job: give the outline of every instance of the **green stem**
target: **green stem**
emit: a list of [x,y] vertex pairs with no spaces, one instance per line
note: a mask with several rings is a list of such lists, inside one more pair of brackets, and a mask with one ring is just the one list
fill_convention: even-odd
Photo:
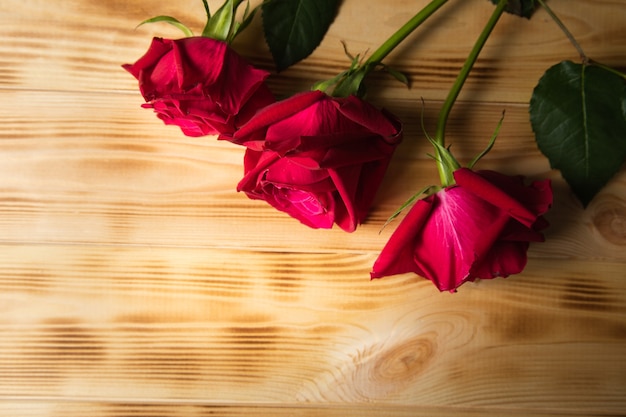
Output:
[[406,23],[386,41],[368,58],[365,64],[373,66],[380,63],[389,53],[411,33],[444,4],[449,0],[433,0]]
[[626,79],[626,74],[623,73],[608,66],[593,60],[588,57],[583,50],[580,44],[576,40],[571,32],[567,28],[565,25],[558,17],[543,0],[537,0],[540,5],[545,9],[548,14],[555,22],[564,33],[570,42],[578,52],[584,64],[594,65],[602,68],[622,78]]
[[590,65],[594,65],[603,69],[609,72],[622,78],[626,79],[626,74],[619,71],[615,69],[596,61],[592,59],[589,59],[588,62]]
[[541,0],[537,0],[541,7],[545,9],[548,14],[554,21],[564,33],[570,42],[575,47],[584,63],[588,63],[588,58],[580,45],[576,40],[572,34],[558,17],[545,2]]
[[324,82],[315,84],[312,89],[322,89],[323,92],[332,85],[335,85],[332,94],[335,97],[346,97],[353,94],[357,96],[362,96],[364,91],[362,87],[363,81],[368,74],[377,67],[388,54],[411,33],[442,6],[449,0],[432,0],[388,39],[361,65],[353,60],[353,65],[350,70],[343,73],[338,76],[338,82],[334,79]]
[[[445,147],[445,131],[448,118],[451,110],[478,56],[500,17],[503,13],[509,0],[500,0],[488,22],[483,29],[464,64],[445,100],[439,115],[434,140],[443,147]],[[437,151],[437,158],[440,177],[443,185],[447,186],[454,183],[454,179],[451,170],[444,166],[442,155]]]

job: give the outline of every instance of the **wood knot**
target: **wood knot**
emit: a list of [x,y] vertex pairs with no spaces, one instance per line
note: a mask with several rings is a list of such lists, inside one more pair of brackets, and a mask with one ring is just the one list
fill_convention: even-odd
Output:
[[603,237],[612,244],[626,246],[626,205],[624,201],[614,197],[609,197],[596,205],[592,218],[594,226]]
[[376,380],[382,383],[393,382],[398,382],[404,380],[411,379],[423,369],[425,364],[429,362],[435,351],[434,344],[429,338],[419,337],[390,348],[380,353],[376,359],[371,377]]
[[373,346],[361,354],[351,379],[353,386],[359,398],[378,399],[384,399],[390,395],[406,389],[427,367],[436,353],[435,333],[429,333],[405,340],[399,340],[389,343]]

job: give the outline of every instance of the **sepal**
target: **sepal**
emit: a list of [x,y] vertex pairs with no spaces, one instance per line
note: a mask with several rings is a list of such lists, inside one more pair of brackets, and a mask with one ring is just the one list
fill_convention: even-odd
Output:
[[174,26],[182,31],[185,37],[190,37],[194,36],[192,31],[185,25],[173,17],[169,16],[161,15],[145,20],[135,27],[137,28],[145,24],[151,23],[164,22]]

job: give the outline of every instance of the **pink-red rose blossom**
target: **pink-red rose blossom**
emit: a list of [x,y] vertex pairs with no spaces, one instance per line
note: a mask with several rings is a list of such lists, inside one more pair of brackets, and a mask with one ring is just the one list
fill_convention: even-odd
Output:
[[164,123],[179,126],[185,135],[193,137],[216,134],[223,135],[221,139],[229,139],[237,128],[251,118],[257,110],[275,101],[274,97],[264,82],[269,73],[251,66],[224,42],[206,37],[191,37],[175,40],[154,38],[147,52],[134,65],[127,64],[122,67],[138,79],[140,91],[146,101],[141,107],[153,109]]
[[414,272],[430,280],[442,291],[453,291],[464,282],[506,276],[521,272],[525,267],[529,242],[543,241],[543,235],[539,232],[548,225],[542,216],[552,204],[552,192],[549,180],[537,181],[526,187],[521,176],[512,177],[491,171],[474,172],[463,167],[454,172],[455,184],[417,202],[394,232],[373,266],[372,279],[401,273]]
[[244,176],[237,189],[246,193],[250,198],[262,200],[313,228],[331,228],[335,223],[344,230],[351,232],[364,220],[383,178],[393,152],[401,140],[402,130],[399,120],[384,110],[379,110],[370,104],[354,96],[343,98],[331,97],[320,91],[311,91],[296,95],[271,105],[260,111],[234,135],[234,142],[247,146],[244,161]]

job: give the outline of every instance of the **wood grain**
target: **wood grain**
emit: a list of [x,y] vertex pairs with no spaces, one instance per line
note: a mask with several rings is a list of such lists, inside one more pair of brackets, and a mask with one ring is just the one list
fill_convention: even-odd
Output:
[[[369,268],[396,225],[380,230],[388,216],[420,187],[438,180],[420,124],[423,96],[425,128],[432,130],[439,107],[473,41],[493,7],[487,1],[453,1],[391,56],[388,63],[410,75],[411,90],[379,73],[371,77],[369,100],[394,112],[405,122],[405,137],[368,218],[355,233],[311,230],[263,203],[234,192],[241,175],[242,148],[208,138],[187,138],[143,109],[135,80],[119,67],[140,57],[153,35],[180,36],[166,25],[134,26],[146,18],[160,14],[174,15],[197,30],[202,26],[202,3],[195,0],[173,2],[70,0],[58,6],[42,0],[11,0],[0,3],[0,388],[0,415],[19,417],[224,416],[507,416],[626,415],[626,171],[622,170],[584,210],[536,147],[528,121],[527,102],[534,85],[545,69],[563,59],[578,59],[573,49],[542,9],[530,20],[505,16],[488,44],[449,121],[448,140],[464,162],[483,149],[504,110],[505,118],[496,147],[478,166],[534,179],[551,178],[556,195],[545,243],[531,245],[526,271],[513,277],[466,284],[456,294],[440,293],[428,281],[411,274],[369,281]],[[427,1],[344,1],[325,41],[307,61],[269,79],[278,95],[307,89],[314,80],[333,76],[348,64],[339,41],[344,40],[353,54],[373,49]],[[592,58],[624,68],[625,0],[555,0],[550,2]],[[259,67],[273,69],[258,19],[234,46]]]
[[[416,118],[410,116],[413,102],[395,103],[395,109],[408,120],[407,137],[398,152],[371,213],[358,234],[346,234],[339,230],[323,231],[302,228],[297,221],[261,202],[250,200],[234,191],[241,176],[242,148],[205,138],[195,139],[182,137],[176,128],[161,126],[149,112],[138,108],[124,96],[103,97],[102,93],[84,94],[75,101],[72,93],[8,91],[5,95],[11,99],[0,104],[4,114],[10,114],[0,135],[0,150],[5,158],[0,170],[3,181],[0,196],[2,234],[0,242],[33,242],[139,244],[178,246],[256,247],[269,250],[310,251],[380,250],[392,228],[378,234],[386,218],[423,184],[436,182],[434,164],[425,154],[429,151],[426,139],[417,132]],[[541,252],[554,256],[626,258],[623,223],[626,216],[626,203],[619,193],[626,187],[624,174],[620,173],[586,210],[579,205],[557,173],[550,173],[547,162],[536,149],[528,123],[525,107],[499,104],[460,105],[448,131],[458,156],[468,159],[483,148],[502,109],[507,110],[498,145],[479,166],[512,174],[524,174],[533,179],[548,176],[554,180],[557,216],[547,215],[553,226],[548,232],[548,244],[541,244]],[[21,129],[33,110],[41,119],[27,129]],[[426,114],[426,123],[432,126],[435,115],[431,109]],[[428,102],[428,109],[438,108],[438,102]],[[294,227],[301,228],[296,236],[288,232]],[[468,119],[477,122],[466,129]]]
[[[243,251],[176,248],[8,245],[1,248],[3,316],[0,349],[0,392],[13,397],[27,396],[34,385],[45,398],[69,393],[80,398],[182,398],[199,401],[210,398],[229,403],[257,402],[354,403],[380,401],[401,405],[459,405],[507,407],[513,394],[518,406],[533,407],[545,402],[552,407],[615,410],[625,405],[621,393],[626,380],[624,304],[626,281],[607,287],[601,277],[620,274],[624,264],[601,262],[535,262],[522,275],[508,279],[467,285],[459,294],[441,294],[423,279],[407,276],[370,282],[366,277],[372,256],[332,254],[273,254]],[[548,387],[565,384],[568,389],[537,392],[537,385]],[[597,369],[612,369],[598,378]],[[506,382],[506,392],[497,388]]]
[[[144,53],[152,35],[179,37],[182,33],[164,24],[143,26],[135,30],[138,23],[149,17],[162,14],[174,15],[198,32],[202,29],[204,12],[201,1],[185,0],[176,3],[137,1],[131,3],[118,0],[73,0],[58,8],[48,7],[44,0],[6,0],[1,7],[3,23],[0,71],[0,82],[8,87],[50,90],[136,92],[135,80],[119,68],[121,63],[132,62]],[[443,99],[493,7],[484,1],[451,0],[435,17],[407,39],[403,45],[390,56],[389,64],[408,74],[413,84],[412,91],[385,75],[373,78],[371,95],[416,100],[422,95],[432,99]],[[543,10],[539,10],[531,21],[506,15],[485,48],[461,99],[500,102],[526,102],[536,82],[546,68],[564,59],[578,60],[578,54]],[[315,81],[332,77],[349,65],[340,41],[345,41],[353,54],[372,52],[427,1],[388,0],[368,3],[366,14],[361,2],[345,1],[322,46],[306,61],[272,78],[272,87],[279,94],[289,94],[308,88]],[[626,10],[623,0],[567,0],[553,6],[577,37],[590,56],[609,65],[623,66],[623,52],[616,47],[623,32]],[[273,69],[257,18],[251,29],[242,35],[234,46],[261,68]],[[490,89],[481,88],[483,80],[490,83]]]
[[[485,410],[480,408],[454,407],[422,407],[418,408],[397,406],[343,406],[339,405],[323,406],[300,405],[295,406],[239,405],[170,403],[144,404],[117,402],[67,402],[40,401],[32,403],[6,402],[0,403],[0,411],[15,417],[83,417],[86,409],[92,417],[148,417],[181,415],[195,417],[240,417],[254,415],[264,415],[280,417],[370,417],[383,415],[390,417],[428,417],[432,416],[451,417],[459,416],[480,417],[484,416]],[[557,411],[540,411],[532,410],[532,415],[539,417],[557,417],[583,415],[575,412],[562,413]],[[498,413],[512,417],[520,417],[527,416],[529,412],[509,409],[499,409]],[[603,415],[594,413],[585,416],[598,416]]]

